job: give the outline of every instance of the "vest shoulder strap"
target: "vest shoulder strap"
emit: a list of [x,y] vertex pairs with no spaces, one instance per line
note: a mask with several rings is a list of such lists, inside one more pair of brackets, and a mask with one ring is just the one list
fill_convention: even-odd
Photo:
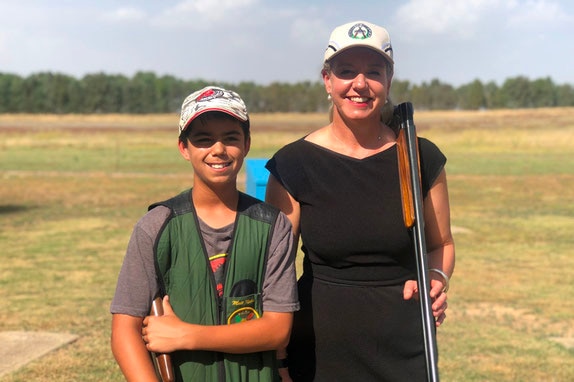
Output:
[[252,219],[264,222],[273,225],[276,221],[277,217],[279,213],[279,209],[269,204],[265,203],[258,199],[246,194],[240,192],[240,198],[238,212],[247,216]]
[[158,206],[164,206],[170,208],[175,216],[184,214],[192,211],[193,207],[191,201],[191,189],[187,189],[189,190],[184,191],[172,198],[159,202],[153,204],[148,207],[148,211]]

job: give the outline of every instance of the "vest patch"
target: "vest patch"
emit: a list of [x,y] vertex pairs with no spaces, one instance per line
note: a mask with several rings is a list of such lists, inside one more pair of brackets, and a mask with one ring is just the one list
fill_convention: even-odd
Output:
[[227,324],[232,324],[249,321],[260,317],[256,310],[250,307],[241,308],[236,310],[229,316]]

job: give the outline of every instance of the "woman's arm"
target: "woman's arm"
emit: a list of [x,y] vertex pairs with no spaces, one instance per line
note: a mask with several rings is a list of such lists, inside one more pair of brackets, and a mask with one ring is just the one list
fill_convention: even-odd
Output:
[[266,188],[266,196],[265,201],[270,204],[280,209],[288,217],[291,222],[294,236],[294,244],[298,243],[300,222],[300,205],[272,174],[271,176],[270,174]]
[[[424,201],[425,235],[429,269],[437,269],[443,272],[450,278],[454,270],[455,262],[455,251],[453,238],[450,225],[450,210],[446,177],[446,171],[443,169],[435,181],[428,193]],[[446,317],[444,313],[447,308],[447,295],[443,291],[446,286],[446,282],[440,274],[436,272],[429,272],[431,288],[429,293],[433,301],[432,306],[433,314],[437,321],[439,327]],[[404,293],[404,298],[409,299],[418,294],[418,288],[416,280],[410,280],[405,284]]]
[[143,318],[120,314],[113,314],[112,319],[112,335],[111,341],[112,351],[116,360],[120,367],[127,381],[158,381],[152,361],[141,335],[142,324]]
[[[300,230],[299,232],[300,222],[300,205],[272,174],[271,176],[270,174],[266,188],[266,201],[280,209],[284,213],[285,213],[291,222],[294,238],[294,246],[298,245]],[[280,376],[282,381],[288,382],[292,381],[288,371],[288,367],[280,367],[279,370]],[[286,345],[277,349],[277,359],[282,360],[288,358],[286,347]]]
[[455,253],[454,242],[451,230],[450,217],[450,210],[446,174],[443,168],[424,201],[425,233],[429,268],[436,268],[442,271],[450,278],[454,270],[455,262]]

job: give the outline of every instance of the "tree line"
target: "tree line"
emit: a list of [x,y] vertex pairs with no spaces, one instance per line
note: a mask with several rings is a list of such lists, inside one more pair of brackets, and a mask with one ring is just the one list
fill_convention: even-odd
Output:
[[[232,84],[221,82],[207,82],[203,80],[182,80],[170,75],[157,76],[154,72],[139,72],[131,77],[101,73],[88,74],[80,79],[60,73],[40,72],[24,77],[18,75],[0,73],[0,113],[54,113],[59,114],[78,113],[82,114],[103,113],[131,113],[138,114],[179,112],[183,99],[191,92],[211,84],[220,86],[237,91],[245,101],[250,112],[325,112],[329,107],[323,83],[308,81],[293,83],[276,82],[266,85],[247,82]],[[522,75],[508,79],[500,86],[493,82],[483,83],[479,80],[457,87],[452,86],[437,79],[419,84],[397,79],[393,80],[391,98],[396,103],[410,100],[417,109],[434,110],[461,109],[465,110],[515,108],[558,107],[574,106],[574,88],[569,84],[556,85],[550,77],[531,80]]]

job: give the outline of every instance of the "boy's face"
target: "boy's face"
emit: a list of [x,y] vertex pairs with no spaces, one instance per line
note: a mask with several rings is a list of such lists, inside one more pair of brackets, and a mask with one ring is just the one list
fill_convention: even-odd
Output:
[[192,164],[195,173],[194,180],[194,187],[201,183],[212,186],[232,183],[235,188],[237,175],[250,148],[250,140],[246,139],[239,120],[229,119],[208,119],[204,121],[200,120],[194,121],[190,127],[187,146],[183,142],[179,142],[179,148],[182,156]]

